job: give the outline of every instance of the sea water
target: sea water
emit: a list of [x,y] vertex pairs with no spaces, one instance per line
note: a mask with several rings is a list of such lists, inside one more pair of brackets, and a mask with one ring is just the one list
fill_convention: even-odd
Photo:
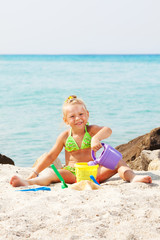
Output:
[[[60,56],[44,55],[11,55],[1,56],[0,57],[0,152],[5,155],[13,159],[16,165],[21,166],[31,166],[39,156],[51,149],[55,142],[58,135],[67,128],[62,119],[62,105],[65,99],[70,95],[76,95],[84,100],[88,108],[90,116],[89,123],[104,126],[109,126],[113,131],[112,136],[104,141],[114,147],[127,142],[139,136],[151,131],[152,129],[160,126],[160,55],[79,55]],[[64,149],[60,155],[61,162],[64,163]]]

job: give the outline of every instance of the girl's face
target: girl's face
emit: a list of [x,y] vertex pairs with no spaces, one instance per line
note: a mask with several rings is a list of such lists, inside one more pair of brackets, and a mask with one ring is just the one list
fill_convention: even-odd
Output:
[[64,117],[64,119],[63,117],[65,123],[70,125],[73,128],[83,128],[87,123],[89,117],[89,113],[84,107],[82,104],[76,104],[72,105],[68,105],[66,109],[66,113]]

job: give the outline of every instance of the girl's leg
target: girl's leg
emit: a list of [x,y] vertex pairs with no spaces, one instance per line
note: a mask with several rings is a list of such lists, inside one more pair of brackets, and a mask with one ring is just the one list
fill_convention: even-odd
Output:
[[108,179],[117,173],[117,169],[113,170],[106,168],[102,166],[99,166],[97,176],[97,178],[100,183]]
[[111,170],[102,166],[101,166],[98,168],[98,172],[97,177],[100,182],[102,182],[106,180],[114,175],[118,172],[120,177],[124,180],[130,182],[140,182],[151,183],[152,181],[151,177],[147,175],[136,175],[129,167],[124,160],[120,160],[116,169],[115,170]]
[[131,170],[124,160],[120,160],[117,167],[117,172],[118,172],[120,177],[124,180],[129,182],[132,181],[132,180],[135,176],[134,172]]
[[120,160],[118,164],[117,169],[118,172],[120,177],[124,180],[130,182],[137,182],[152,183],[152,180],[150,176],[146,175],[136,175],[123,160]]
[[[54,171],[50,168],[46,169],[41,173],[39,177],[34,178],[27,180],[22,179],[17,176],[13,176],[10,181],[10,184],[14,187],[22,186],[35,185],[39,185],[46,186],[53,182],[60,182],[59,178],[57,176]],[[74,183],[76,181],[76,177],[69,171],[64,169],[60,169],[58,170],[66,183]]]

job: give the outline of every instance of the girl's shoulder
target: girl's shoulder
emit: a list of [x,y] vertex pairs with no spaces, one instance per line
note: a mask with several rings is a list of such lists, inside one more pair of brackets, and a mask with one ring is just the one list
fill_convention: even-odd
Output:
[[57,137],[65,141],[68,137],[70,132],[70,129],[64,131]]
[[87,128],[87,130],[91,136],[93,136],[99,131],[103,128],[103,126],[93,125],[88,125]]
[[67,139],[69,135],[69,130],[67,130],[59,134],[59,136],[57,137],[55,145],[58,146],[64,146]]

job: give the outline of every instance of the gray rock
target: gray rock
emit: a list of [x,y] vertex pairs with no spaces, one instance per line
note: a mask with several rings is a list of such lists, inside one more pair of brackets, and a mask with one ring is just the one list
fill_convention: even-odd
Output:
[[[160,170],[160,149],[158,150],[152,150],[154,151],[148,150],[144,150],[142,151],[140,156],[137,158],[136,158],[134,162],[136,167],[137,167],[137,170],[143,170],[147,171],[156,170]],[[134,167],[134,164],[133,165]]]
[[155,151],[151,151],[149,155],[149,152],[147,158],[149,164],[148,165],[148,169],[146,170],[160,170],[160,150],[153,150]]

